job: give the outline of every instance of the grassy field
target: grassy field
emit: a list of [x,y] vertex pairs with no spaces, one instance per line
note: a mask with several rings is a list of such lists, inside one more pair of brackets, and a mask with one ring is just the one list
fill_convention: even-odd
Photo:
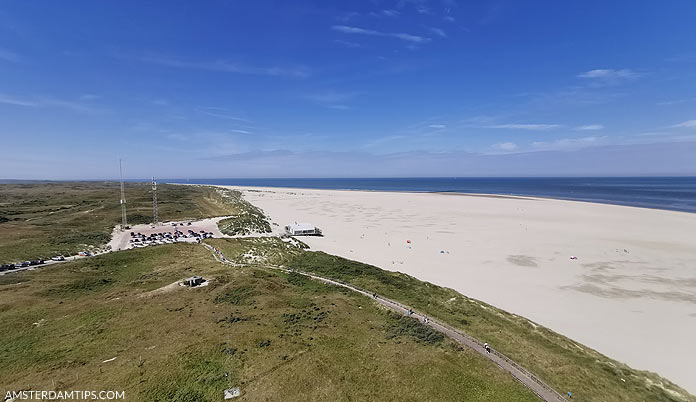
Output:
[[336,279],[356,285],[409,305],[466,332],[483,341],[520,363],[562,393],[573,392],[573,401],[696,401],[696,399],[684,390],[653,373],[638,371],[606,357],[595,351],[520,317],[495,308],[480,301],[468,298],[450,289],[423,282],[404,274],[390,272],[368,265],[319,252],[306,251],[275,238],[230,240],[208,240],[213,245],[221,249],[227,258],[240,263],[283,265],[287,267]]
[[[125,391],[129,401],[221,401],[224,388],[241,387],[243,401],[352,401],[369,400],[392,401],[534,401],[536,397],[510,376],[480,356],[462,348],[414,320],[395,316],[365,297],[294,274],[288,275],[260,267],[234,268],[217,263],[202,245],[176,244],[124,251],[0,277],[0,391],[26,389],[55,390],[92,389]],[[210,285],[193,289],[167,285],[195,273],[211,280]]]
[[[72,255],[90,248],[101,246],[108,242],[113,227],[121,223],[120,194],[119,184],[115,182],[49,182],[38,184],[0,184],[0,263],[8,263],[26,259],[49,258],[58,255]],[[199,218],[237,214],[246,211],[247,207],[234,199],[239,193],[233,191],[201,186],[187,186],[158,184],[158,206],[160,221]],[[152,221],[152,196],[149,183],[126,183],[127,217],[129,224],[147,223]]]

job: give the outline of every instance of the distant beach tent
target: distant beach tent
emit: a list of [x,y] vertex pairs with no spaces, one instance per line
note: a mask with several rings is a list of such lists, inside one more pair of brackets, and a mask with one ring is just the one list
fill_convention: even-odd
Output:
[[296,223],[285,226],[286,233],[292,236],[322,236],[322,230],[310,223],[297,223]]

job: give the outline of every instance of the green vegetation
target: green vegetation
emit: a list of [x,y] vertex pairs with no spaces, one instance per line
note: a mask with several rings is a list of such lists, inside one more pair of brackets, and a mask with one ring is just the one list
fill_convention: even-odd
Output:
[[[78,252],[105,245],[109,240],[113,228],[121,223],[120,192],[119,184],[115,182],[49,182],[37,184],[0,184],[0,264],[29,259],[48,258],[58,255],[73,255]],[[248,206],[239,202],[241,196],[239,192],[205,186],[188,186],[160,184],[158,188],[158,205],[160,220],[198,219],[208,217],[240,214],[248,210]],[[152,195],[149,183],[126,183],[127,219],[130,225],[152,222]],[[260,224],[256,219],[251,227],[255,228]]]
[[261,210],[247,201],[243,199],[241,192],[235,191],[227,191],[224,196],[236,206],[237,210],[236,214],[231,218],[222,220],[217,224],[222,233],[229,235],[247,235],[251,233],[270,233],[272,230],[270,224]]
[[[208,240],[211,244],[221,249],[225,256],[238,263],[246,263],[279,265],[347,282],[409,305],[430,316],[441,320],[489,344],[522,365],[562,393],[571,391],[576,401],[696,401],[692,395],[657,374],[635,370],[526,319],[495,308],[477,300],[468,298],[450,289],[423,282],[404,274],[386,271],[373,266],[319,252],[306,251],[278,238],[236,240]],[[406,335],[423,343],[428,343],[431,335],[406,317],[389,326],[388,335]]]
[[[9,275],[15,280],[0,283],[0,376],[4,389],[40,389],[44,390],[107,389],[126,391],[126,400],[159,401],[221,401],[224,388],[241,387],[241,401],[345,401],[368,400],[393,401],[535,401],[535,396],[489,361],[442,338],[437,342],[422,341],[418,326],[403,322],[367,298],[304,277],[258,267],[234,268],[218,263],[207,249],[197,244],[173,244],[119,252]],[[195,274],[210,280],[209,286],[190,288],[169,284]]]
[[[292,238],[206,239],[239,266],[222,265],[200,244],[173,244],[126,251],[0,276],[0,377],[5,389],[40,389],[47,390],[102,389],[125,390],[128,400],[165,401],[221,400],[223,389],[240,386],[243,400],[399,400],[533,401],[535,396],[488,360],[413,319],[393,314],[372,301],[341,287],[330,286],[297,272],[286,273],[272,268],[282,266],[347,282],[401,302],[464,331],[503,352],[561,392],[571,391],[576,401],[696,401],[695,397],[656,374],[634,370],[534,323],[448,289],[419,281],[409,276],[319,252],[308,251],[306,245]],[[0,193],[0,255],[9,261],[67,253],[102,244],[120,219],[117,183],[48,183],[40,185],[2,185]],[[244,201],[240,193],[205,186],[159,186],[160,216],[174,220],[233,215],[220,225],[229,234],[271,231],[263,212]],[[129,220],[147,223],[151,205],[149,184],[128,184]],[[207,286],[189,289],[175,283],[196,274],[211,280]]]
[[387,331],[387,338],[396,338],[402,336],[409,336],[417,341],[426,344],[440,344],[445,338],[443,334],[422,323],[417,319],[404,316],[394,313],[390,313],[390,317],[391,323]]

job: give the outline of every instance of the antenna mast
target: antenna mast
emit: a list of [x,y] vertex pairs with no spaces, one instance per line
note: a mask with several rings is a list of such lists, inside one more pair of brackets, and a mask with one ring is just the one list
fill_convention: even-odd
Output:
[[152,179],[153,207],[153,224],[157,225],[158,223],[158,214],[157,193],[157,184],[154,177]]
[[119,159],[120,182],[121,198],[120,202],[121,206],[122,218],[122,230],[126,230],[125,229],[127,225],[126,212],[126,200],[125,195],[123,178],[122,171],[122,161],[123,160]]

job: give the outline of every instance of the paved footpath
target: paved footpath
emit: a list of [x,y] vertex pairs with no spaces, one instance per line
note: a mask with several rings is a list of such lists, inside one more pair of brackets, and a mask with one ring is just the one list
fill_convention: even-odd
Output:
[[[398,302],[379,296],[374,293],[346,283],[305,272],[276,266],[268,266],[287,273],[296,272],[325,283],[346,288],[352,291],[371,298],[380,304],[403,315],[407,315],[409,310],[412,310],[411,316],[449,337],[461,345],[465,346],[477,352],[495,363],[538,396],[542,400],[549,402],[555,402],[567,400],[559,393],[503,354],[492,349],[490,353],[485,350],[482,343],[476,339],[437,320],[428,318],[426,323],[424,315]],[[243,265],[230,262],[220,251],[206,244],[202,244],[212,252],[218,261],[235,266]]]

